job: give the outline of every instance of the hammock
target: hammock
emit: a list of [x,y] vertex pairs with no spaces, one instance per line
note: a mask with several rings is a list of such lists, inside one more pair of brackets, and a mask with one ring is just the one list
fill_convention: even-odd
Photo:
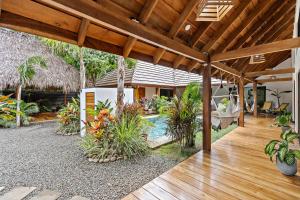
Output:
[[[227,83],[227,88],[223,87],[222,82],[218,87],[214,93],[212,97],[212,103],[215,107],[218,114],[218,117],[231,117],[236,118],[239,116],[240,112],[240,102],[238,93],[238,91],[236,95],[232,94],[232,92],[230,92],[228,88],[228,84]],[[227,106],[226,107],[222,104],[217,104],[217,99],[221,99],[220,98],[225,99],[223,98],[227,98],[229,102]],[[224,90],[225,88],[227,93],[228,91],[228,95],[217,95],[218,91],[223,88]],[[235,96],[237,100],[235,102],[235,98],[234,98]],[[222,107],[223,106],[225,107]]]

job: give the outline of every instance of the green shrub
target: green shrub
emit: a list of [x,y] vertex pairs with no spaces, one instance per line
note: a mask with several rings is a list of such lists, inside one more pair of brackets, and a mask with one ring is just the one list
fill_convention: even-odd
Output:
[[73,98],[71,102],[68,102],[68,104],[60,109],[57,116],[59,120],[59,125],[60,125],[58,130],[57,133],[65,135],[78,134],[80,131],[80,104],[78,99]]
[[195,146],[195,136],[199,129],[199,122],[197,122],[197,116],[199,113],[201,106],[201,102],[200,85],[196,83],[190,83],[186,88],[183,94],[181,99],[174,97],[171,103],[167,108],[167,134],[174,138],[175,140],[179,142],[182,147],[187,148]]
[[[17,105],[17,101],[14,99],[10,98],[10,94],[9,96],[0,96],[0,126],[3,127],[7,128],[12,127],[16,127],[16,116],[17,112],[16,109]],[[28,126],[31,119],[30,115],[34,114],[39,112],[39,108],[37,104],[35,103],[27,103],[21,100],[20,104],[20,108],[21,124],[26,126],[27,124]]]
[[275,118],[275,125],[281,127],[285,127],[289,126],[292,116],[291,118],[291,113],[284,113],[280,115]]
[[102,106],[102,110],[96,111],[94,116],[94,120],[90,122],[85,122],[86,126],[87,135],[82,139],[81,146],[85,153],[89,158],[105,159],[118,158],[124,158],[126,157],[131,158],[134,156],[138,156],[142,155],[147,151],[148,147],[147,143],[142,135],[147,131],[148,126],[147,125],[146,120],[142,119],[140,113],[140,106],[135,104],[126,104],[124,107],[123,112],[119,120],[115,120],[115,117],[111,113],[111,109]]
[[280,137],[281,137],[282,140],[281,141],[277,140],[273,140],[268,143],[265,148],[265,154],[269,156],[271,161],[273,161],[273,157],[275,156],[282,162],[284,162],[289,165],[293,165],[296,161],[296,159],[300,159],[300,150],[293,150],[289,148],[289,145],[291,142],[292,144],[295,139],[299,139],[299,134],[290,130],[289,131],[283,132]]

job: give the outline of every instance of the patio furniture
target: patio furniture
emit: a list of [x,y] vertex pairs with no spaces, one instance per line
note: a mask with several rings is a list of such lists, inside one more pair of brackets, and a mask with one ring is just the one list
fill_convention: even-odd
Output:
[[263,106],[260,110],[261,112],[259,113],[266,116],[266,117],[271,113],[272,105],[272,101],[265,101]]
[[281,105],[277,108],[273,110],[272,111],[273,114],[275,115],[280,114],[285,111],[286,111],[289,104],[290,103],[281,103],[283,104],[279,104]]

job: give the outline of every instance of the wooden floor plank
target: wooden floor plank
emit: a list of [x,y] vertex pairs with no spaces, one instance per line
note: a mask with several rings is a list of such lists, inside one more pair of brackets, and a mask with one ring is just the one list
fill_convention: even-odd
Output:
[[21,200],[29,194],[34,190],[37,188],[34,187],[17,187],[13,189],[6,193],[2,196],[1,195],[0,200]]
[[213,144],[211,153],[199,152],[176,166],[128,196],[129,197],[133,195],[139,199],[153,199],[154,196],[157,199],[173,199],[173,197],[181,200],[210,199],[248,199],[253,200],[257,199],[264,200],[274,200],[278,199],[293,200],[300,200],[300,163],[298,160],[298,172],[296,176],[290,177],[282,175],[277,169],[275,163],[271,163],[268,158],[264,153],[264,147],[270,140],[279,138],[281,130],[276,127],[271,127],[275,120],[268,118],[246,118],[245,127],[239,127],[234,130]]

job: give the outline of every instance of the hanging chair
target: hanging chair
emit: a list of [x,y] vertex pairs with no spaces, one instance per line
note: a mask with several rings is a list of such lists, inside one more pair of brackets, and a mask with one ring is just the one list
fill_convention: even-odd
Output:
[[[212,105],[215,107],[216,111],[212,113],[212,118],[213,116],[212,123],[214,127],[217,127],[225,128],[228,126],[239,117],[240,111],[240,101],[238,92],[237,90],[237,94],[232,94],[233,90],[229,92],[229,85],[227,82],[226,87],[223,85],[222,78],[221,79],[221,83],[217,88],[214,93],[212,97]],[[217,94],[220,93],[220,90],[226,90],[220,95]],[[227,100],[226,105],[220,101],[224,101]],[[234,88],[236,88],[235,85],[234,83]]]

